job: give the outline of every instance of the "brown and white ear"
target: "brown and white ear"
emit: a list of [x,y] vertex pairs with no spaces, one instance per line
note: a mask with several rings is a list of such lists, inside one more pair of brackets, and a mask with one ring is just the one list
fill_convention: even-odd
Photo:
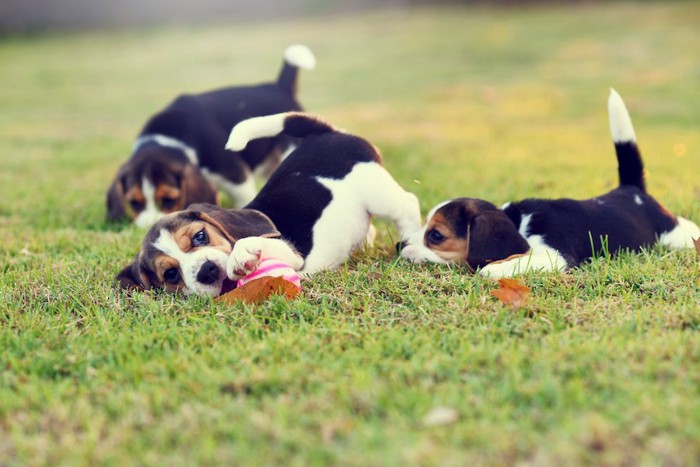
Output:
[[194,166],[187,164],[182,174],[181,189],[183,193],[183,198],[184,202],[183,209],[187,208],[194,203],[208,203],[217,204],[217,191],[203,175],[199,169]]
[[197,213],[199,218],[217,227],[228,239],[231,243],[235,243],[238,239],[255,236],[271,238],[277,238],[282,237],[280,233],[275,227],[272,221],[266,215],[259,211],[250,209],[224,209],[214,205],[208,204],[193,204],[188,209]]
[[107,220],[113,222],[121,220],[127,217],[127,213],[125,207],[124,186],[120,172],[115,178],[107,193],[106,203],[107,207]]
[[138,263],[138,254],[137,259],[132,263],[125,267],[116,277],[117,280],[121,288],[132,290],[146,290],[150,288],[150,284],[145,274],[141,273]]
[[468,228],[468,247],[467,262],[471,268],[482,268],[491,262],[504,259],[516,254],[526,253],[530,248],[528,243],[518,231],[515,225],[509,217],[501,211],[485,211],[473,218]]

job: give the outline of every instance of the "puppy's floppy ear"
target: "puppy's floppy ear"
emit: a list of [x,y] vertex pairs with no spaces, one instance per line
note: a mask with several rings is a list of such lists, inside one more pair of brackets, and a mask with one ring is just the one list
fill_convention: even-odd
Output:
[[468,227],[469,240],[467,262],[471,268],[483,267],[491,262],[504,259],[512,255],[526,253],[530,248],[526,240],[518,231],[514,223],[503,211],[497,210],[483,211],[473,219]]
[[185,209],[193,203],[209,203],[216,204],[217,200],[217,191],[212,186],[208,180],[206,180],[200,170],[193,165],[187,164],[182,172],[181,189],[184,194],[183,198],[184,202],[183,209]]
[[113,222],[118,221],[127,217],[125,206],[124,187],[121,171],[119,171],[107,193],[106,203],[107,205],[107,220]]
[[233,243],[239,239],[247,237],[256,236],[272,238],[277,238],[281,236],[280,232],[276,229],[273,223],[266,215],[259,211],[251,209],[225,209],[209,204],[193,204],[188,209],[195,212],[199,218],[215,226]]
[[141,273],[138,263],[138,254],[134,262],[125,267],[116,277],[117,280],[121,288],[132,290],[146,290],[151,287],[146,275]]

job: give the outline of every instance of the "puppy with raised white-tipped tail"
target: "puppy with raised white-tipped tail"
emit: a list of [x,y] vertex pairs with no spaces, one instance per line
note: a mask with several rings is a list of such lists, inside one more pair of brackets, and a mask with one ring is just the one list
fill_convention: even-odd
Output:
[[692,246],[693,239],[700,238],[700,228],[691,221],[672,214],[647,193],[644,180],[642,161],[631,120],[623,101],[616,91],[611,90],[608,105],[611,132],[618,159],[619,186],[606,194],[586,200],[560,199],[552,200],[530,199],[506,204],[500,209],[491,203],[479,199],[461,198],[443,202],[430,211],[426,225],[400,245],[401,256],[415,262],[461,263],[483,275],[494,277],[506,277],[531,270],[560,271],[576,266],[604,250],[612,254],[625,250],[637,251],[658,242],[674,249]]

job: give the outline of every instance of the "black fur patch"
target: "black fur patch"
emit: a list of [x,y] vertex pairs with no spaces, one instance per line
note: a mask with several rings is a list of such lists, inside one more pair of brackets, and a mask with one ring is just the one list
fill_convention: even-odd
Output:
[[319,182],[317,178],[342,179],[349,174],[358,162],[378,162],[378,155],[373,146],[363,139],[356,136],[335,132],[326,132],[305,137],[300,144],[275,171],[256,197],[246,208],[260,210],[271,219],[283,237],[291,242],[304,258],[313,249],[313,228],[324,210],[332,200],[332,193]]

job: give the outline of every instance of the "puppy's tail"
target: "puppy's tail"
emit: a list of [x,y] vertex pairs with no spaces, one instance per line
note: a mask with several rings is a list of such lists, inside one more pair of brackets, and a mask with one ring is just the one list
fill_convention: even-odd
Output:
[[298,84],[298,69],[302,68],[310,70],[314,68],[316,64],[316,59],[310,49],[303,45],[298,44],[289,46],[284,53],[284,63],[279,75],[277,83],[280,88],[292,96],[296,95]]
[[225,148],[234,151],[241,151],[247,146],[248,142],[259,138],[272,137],[282,134],[293,137],[302,138],[311,135],[337,131],[334,127],[309,114],[301,112],[289,112],[272,115],[250,118],[239,123],[232,129]]
[[611,88],[608,104],[610,130],[615,147],[618,161],[619,182],[621,186],[635,186],[646,192],[644,177],[644,168],[640,152],[637,146],[635,132],[627,109],[621,97],[615,90]]

